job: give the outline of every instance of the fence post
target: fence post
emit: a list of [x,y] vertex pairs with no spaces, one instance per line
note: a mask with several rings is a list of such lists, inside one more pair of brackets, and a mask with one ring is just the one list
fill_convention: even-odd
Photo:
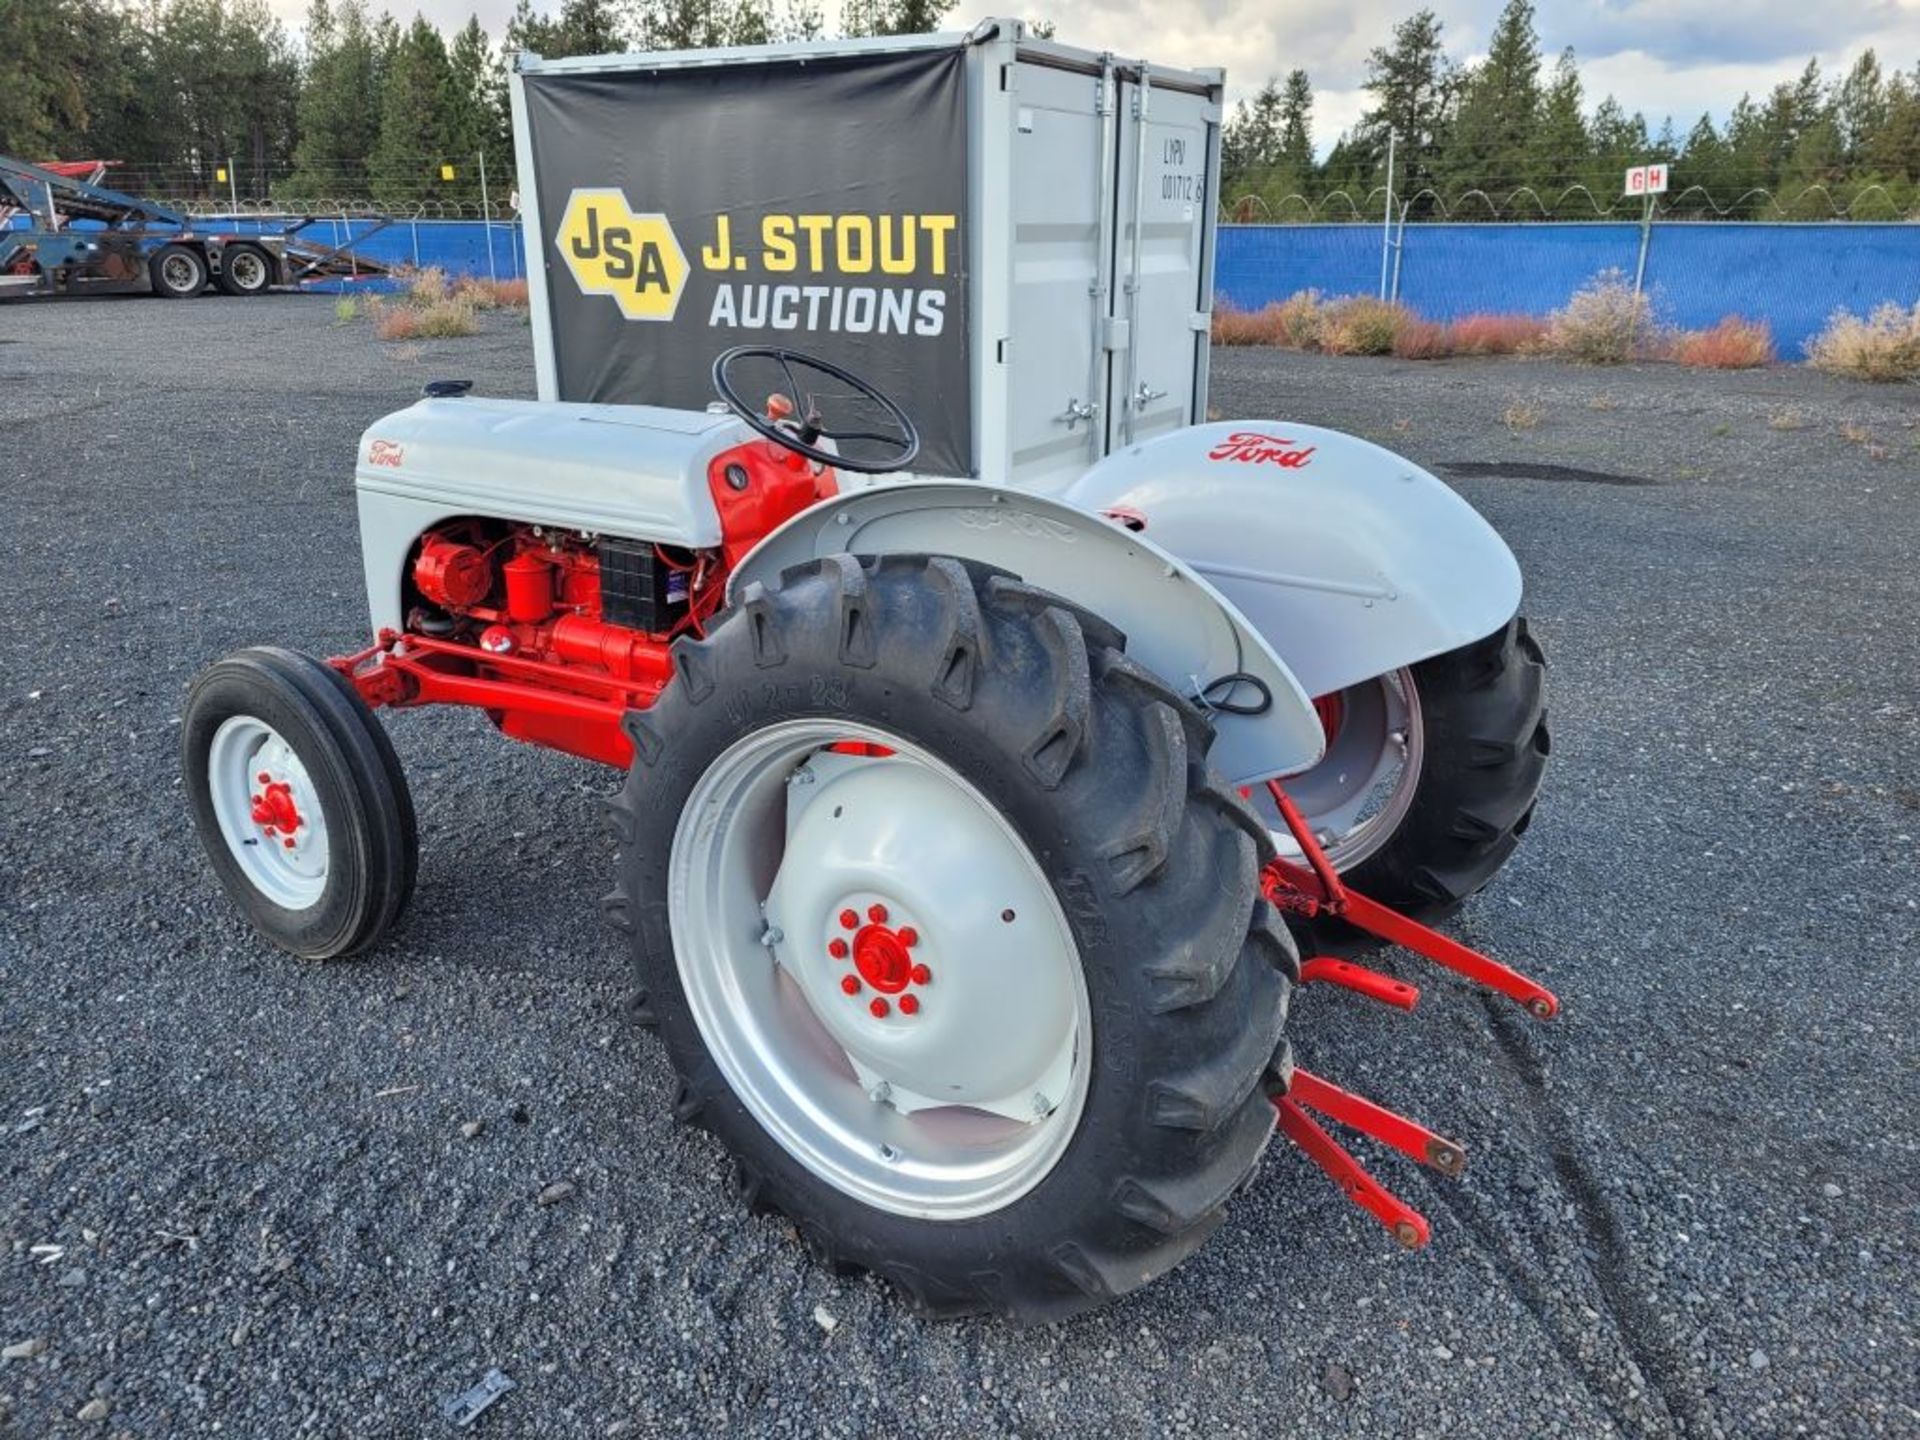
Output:
[[1644,203],[1640,245],[1637,259],[1634,286],[1634,292],[1637,298],[1642,292],[1643,280],[1649,251],[1654,202],[1653,194],[1650,189],[1645,197]]
[[230,156],[228,160],[227,170],[230,192],[230,205],[231,213],[238,215],[237,188],[237,171],[234,164],[234,159]]
[[1386,298],[1390,301],[1397,301],[1400,289],[1400,280],[1404,250],[1406,222],[1411,201],[1401,203],[1397,237],[1394,242],[1392,276],[1388,294]]
[[485,151],[481,149],[478,155],[478,163],[482,203],[482,216],[485,233],[490,279],[496,283],[498,279],[492,231],[492,221],[488,195],[488,187],[485,163]]
[[1390,130],[1387,162],[1386,193],[1383,218],[1381,271],[1379,295],[1382,300],[1388,299],[1389,273],[1389,253],[1392,241],[1393,203],[1394,189],[1395,134]]

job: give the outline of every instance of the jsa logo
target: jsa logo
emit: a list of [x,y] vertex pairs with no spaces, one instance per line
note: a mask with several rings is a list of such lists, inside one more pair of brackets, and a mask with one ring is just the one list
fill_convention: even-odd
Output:
[[660,213],[635,214],[629,207],[623,192],[613,187],[573,190],[554,240],[583,294],[612,296],[626,319],[664,321],[673,319],[684,289],[689,267],[668,220]]

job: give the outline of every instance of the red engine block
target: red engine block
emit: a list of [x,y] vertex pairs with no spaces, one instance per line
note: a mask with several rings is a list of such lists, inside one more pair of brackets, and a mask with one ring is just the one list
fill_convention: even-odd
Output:
[[454,521],[422,536],[409,576],[422,603],[409,618],[406,634],[383,633],[369,650],[337,662],[372,705],[455,703],[483,708],[504,734],[625,768],[632,756],[620,722],[627,710],[649,706],[672,677],[671,643],[682,634],[699,634],[723,603],[728,570],[765,534],[837,488],[831,474],[816,475],[806,462],[767,442],[754,441],[716,457],[709,467],[709,488],[722,522],[720,546],[690,553],[654,546],[653,563],[683,578],[685,600],[661,629],[646,630],[606,619],[599,548],[594,539],[545,532],[534,525],[471,520]]

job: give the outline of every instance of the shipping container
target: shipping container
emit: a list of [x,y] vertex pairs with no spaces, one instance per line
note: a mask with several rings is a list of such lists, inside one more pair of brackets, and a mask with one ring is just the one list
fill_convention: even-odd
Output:
[[1223,73],[1177,70],[1033,38],[1020,21],[990,20],[966,33],[551,60],[519,55],[510,88],[530,274],[538,389],[541,399],[703,407],[713,358],[735,344],[780,345],[826,357],[872,381],[906,407],[923,434],[918,475],[968,476],[1045,491],[1064,487],[1109,451],[1205,419]]

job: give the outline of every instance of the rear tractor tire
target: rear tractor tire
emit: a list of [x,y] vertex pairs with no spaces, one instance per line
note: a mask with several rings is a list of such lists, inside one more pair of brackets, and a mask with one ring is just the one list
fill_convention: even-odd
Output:
[[[1426,924],[1444,920],[1489,882],[1510,857],[1530,823],[1551,748],[1544,697],[1544,654],[1521,616],[1474,643],[1343,691],[1329,709],[1338,720],[1322,765],[1285,782],[1339,872],[1357,891]],[[1385,943],[1341,920],[1292,921],[1303,951],[1350,956]],[[1341,775],[1364,780],[1374,748],[1398,765],[1361,815],[1350,811],[1353,786],[1334,783]]]
[[1263,824],[1204,767],[1212,730],[1192,705],[1123,654],[1124,638],[1106,622],[1001,571],[944,557],[836,557],[788,571],[775,589],[754,584],[706,638],[675,645],[675,679],[653,709],[627,717],[636,760],[612,815],[621,856],[607,917],[629,936],[640,988],[635,1017],[659,1028],[681,1083],[673,1109],[727,1147],[748,1204],[783,1211],[822,1261],[879,1272],[929,1314],[987,1311],[1046,1321],[1091,1308],[1148,1282],[1198,1248],[1252,1172],[1275,1123],[1262,1079],[1278,1054],[1298,955],[1256,882],[1271,845]]
[[205,670],[191,687],[182,726],[183,769],[196,827],[216,873],[231,897],[260,931],[277,946],[305,959],[328,960],[356,954],[374,944],[396,920],[410,898],[418,865],[415,818],[406,781],[387,735],[347,679],[318,659],[284,649],[260,646],[231,655]]

